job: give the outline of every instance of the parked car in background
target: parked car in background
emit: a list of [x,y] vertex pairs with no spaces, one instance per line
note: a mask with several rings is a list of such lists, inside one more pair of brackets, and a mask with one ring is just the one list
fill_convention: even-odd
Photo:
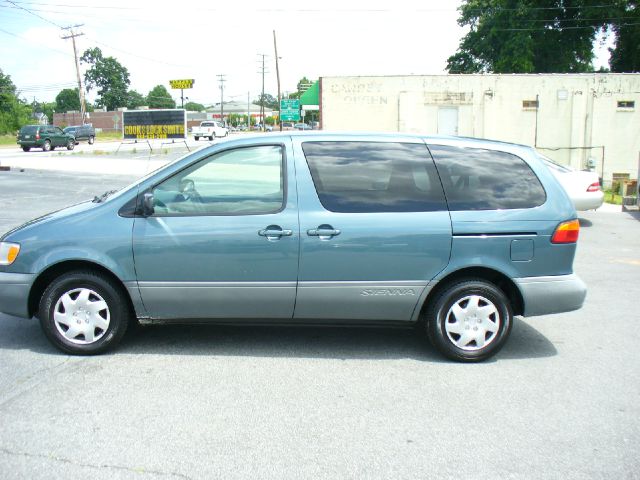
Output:
[[517,315],[532,316],[579,310],[586,296],[586,285],[572,272],[580,226],[573,206],[565,191],[531,147],[496,142],[433,136],[298,132],[236,137],[189,154],[116,193],[108,192],[93,200],[33,220],[0,237],[0,312],[29,319],[37,314],[46,337],[59,349],[72,354],[98,354],[120,342],[130,322],[161,323],[187,321],[234,323],[249,321],[304,324],[352,325],[364,323],[413,327],[424,333],[441,353],[454,360],[472,362],[492,357],[506,343]]
[[292,122],[283,121],[281,125],[283,130],[290,130],[294,129],[294,123]]
[[202,121],[198,127],[192,127],[191,133],[196,141],[197,141],[202,137],[208,138],[211,142],[215,137],[226,137],[229,132],[227,128],[220,122],[216,121]]
[[17,143],[26,153],[32,148],[42,148],[43,151],[49,151],[61,146],[65,147],[69,150],[73,150],[75,143],[75,136],[64,132],[58,127],[50,125],[28,125],[21,128],[17,136]]
[[566,166],[557,163],[545,156],[541,155],[545,164],[567,192],[577,211],[583,211],[596,209],[603,205],[604,197],[604,193],[602,192],[599,178],[596,172],[586,171],[578,171]]
[[81,141],[87,141],[89,145],[95,143],[95,131],[94,127],[90,124],[85,124],[83,125],[66,127],[63,131],[74,136],[76,146]]
[[312,128],[311,126],[305,123],[296,123],[293,127],[297,130],[311,130]]

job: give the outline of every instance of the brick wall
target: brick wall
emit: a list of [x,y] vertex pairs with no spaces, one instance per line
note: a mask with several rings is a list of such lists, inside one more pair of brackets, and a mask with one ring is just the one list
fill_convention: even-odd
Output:
[[[92,124],[94,128],[109,132],[122,132],[122,112],[88,112],[89,117],[86,122]],[[53,124],[63,128],[67,126],[78,125],[82,123],[80,112],[68,112],[66,113],[55,113],[54,115]]]

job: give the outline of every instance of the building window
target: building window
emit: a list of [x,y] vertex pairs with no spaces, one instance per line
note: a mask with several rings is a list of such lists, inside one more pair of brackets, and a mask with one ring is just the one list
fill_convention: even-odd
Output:
[[623,100],[625,101],[617,101],[617,108],[619,109],[623,109],[627,110],[636,108],[635,107],[635,101]]
[[524,110],[525,109],[536,109],[539,107],[538,102],[537,100],[523,100],[522,105]]

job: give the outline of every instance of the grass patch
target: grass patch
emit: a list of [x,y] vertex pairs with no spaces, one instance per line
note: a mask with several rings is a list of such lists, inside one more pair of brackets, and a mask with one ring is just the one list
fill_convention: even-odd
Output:
[[122,132],[97,132],[96,135],[96,141],[122,141],[123,137]]
[[622,205],[622,196],[613,192],[610,190],[604,190],[604,202],[606,203],[618,205]]
[[0,146],[9,145],[15,146],[18,147],[16,140],[16,136],[14,135],[0,135]]

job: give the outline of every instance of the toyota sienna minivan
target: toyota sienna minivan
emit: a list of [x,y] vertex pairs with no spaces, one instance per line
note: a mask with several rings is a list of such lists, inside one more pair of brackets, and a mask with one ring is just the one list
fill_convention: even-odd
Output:
[[48,339],[59,349],[70,354],[98,354],[118,345],[130,323],[200,322],[304,324],[364,324],[417,326],[443,355],[458,361],[479,361],[494,355],[507,342],[515,316],[534,316],[580,309],[587,289],[572,268],[580,226],[571,200],[535,151],[530,147],[482,140],[394,134],[285,133],[224,141],[193,152],[124,188],[31,221],[0,238],[0,312],[26,318],[37,316]]

